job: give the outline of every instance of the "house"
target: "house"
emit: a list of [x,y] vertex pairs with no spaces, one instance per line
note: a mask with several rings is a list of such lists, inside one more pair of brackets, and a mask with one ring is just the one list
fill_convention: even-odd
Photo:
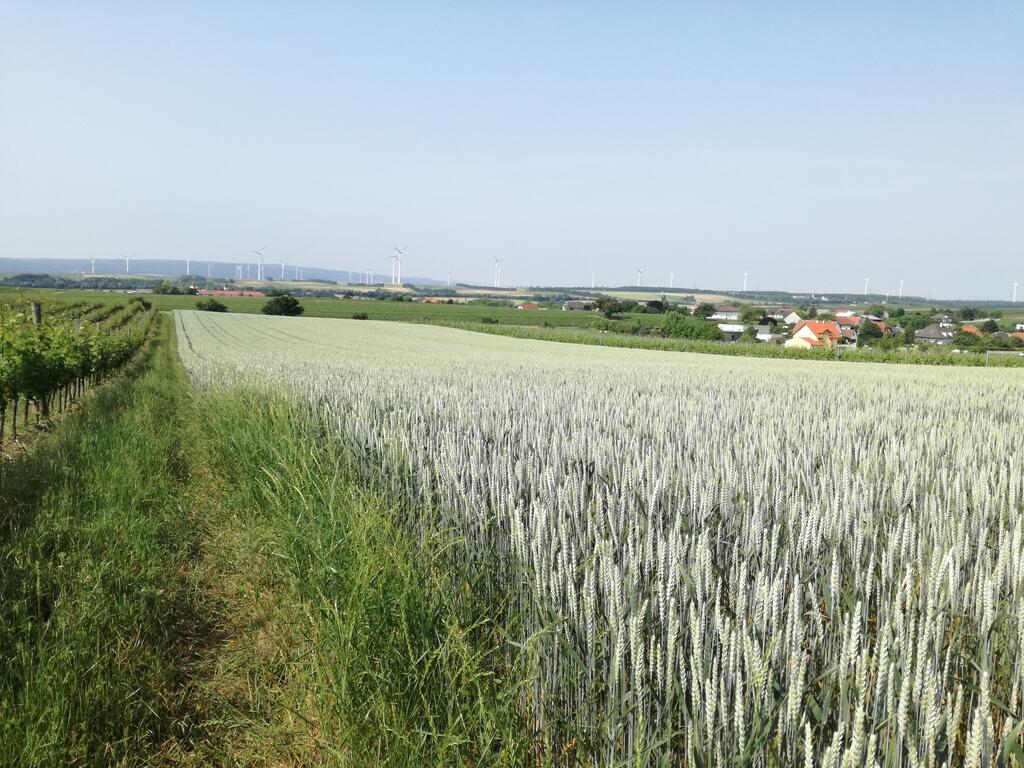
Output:
[[566,311],[589,311],[593,309],[594,305],[594,301],[580,300],[567,300],[562,305],[562,309]]
[[742,324],[719,323],[717,326],[722,333],[726,341],[736,341],[743,333],[746,327]]
[[532,302],[522,302],[516,306],[516,309],[521,310],[539,310],[540,308],[539,304]]
[[1015,325],[1015,330],[1024,332],[1024,323],[1019,323]]
[[727,321],[739,321],[741,314],[740,308],[724,305],[716,305],[714,313],[708,319],[712,320]]
[[977,327],[973,325],[964,325],[960,327],[960,330],[966,333],[979,337],[983,336],[981,332]]
[[782,322],[787,325],[794,325],[802,319],[795,308],[781,308],[769,312],[768,317]]
[[856,330],[864,322],[864,318],[856,315],[837,315],[836,323],[844,330],[849,329]]
[[773,325],[769,324],[756,324],[754,328],[756,338],[758,342],[775,343],[781,341],[785,338],[785,334],[776,333]]
[[941,345],[949,344],[952,342],[955,332],[952,327],[937,324],[933,324],[917,331],[914,335],[914,340],[929,343]]
[[802,320],[795,325],[792,337],[783,344],[788,348],[806,349],[823,348],[835,348],[843,337],[842,331],[836,322],[817,322],[809,320]]

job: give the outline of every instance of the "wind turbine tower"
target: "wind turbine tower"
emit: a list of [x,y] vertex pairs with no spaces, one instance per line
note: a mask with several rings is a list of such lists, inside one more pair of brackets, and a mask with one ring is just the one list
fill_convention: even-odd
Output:
[[125,255],[126,271],[126,275],[130,273],[130,255],[126,254]]
[[865,298],[868,294],[869,282],[870,278],[865,278],[864,292]]
[[500,287],[500,283],[501,269],[502,260],[495,256],[494,257],[495,264],[494,287],[496,288]]
[[903,288],[904,284],[904,280],[901,279],[899,282],[899,290],[898,295],[899,299],[902,299]]
[[400,285],[402,281],[401,278],[401,270],[402,260],[405,249],[401,249],[396,246],[391,257],[392,263],[392,285]]
[[264,278],[264,256],[265,246],[259,250],[253,249],[250,251],[257,256],[257,280],[261,282]]
[[640,288],[641,282],[641,278],[645,267],[638,267],[636,271],[637,271],[637,277],[636,286]]
[[1013,284],[1012,297],[1012,302],[1016,304],[1017,298],[1016,299],[1017,294],[1018,282],[1014,282]]
[[747,285],[748,275],[749,273],[745,271],[743,274],[743,286],[742,288],[743,292],[747,292]]
[[95,269],[95,259],[94,257],[91,261],[91,274],[94,275],[96,274]]
[[674,289],[674,272],[670,272],[670,278],[669,285],[670,289]]
[[451,285],[451,272],[450,269],[447,273],[447,284],[449,288]]
[[282,259],[280,266],[280,279],[283,281],[285,278],[285,264]]

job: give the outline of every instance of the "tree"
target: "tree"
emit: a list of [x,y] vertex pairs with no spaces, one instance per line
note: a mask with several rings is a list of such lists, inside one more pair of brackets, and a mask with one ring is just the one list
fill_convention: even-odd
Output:
[[666,315],[664,331],[667,335],[677,338],[707,340],[717,341],[724,338],[720,329],[714,324],[700,319],[687,317],[675,312],[671,312]]
[[906,310],[902,307],[896,307],[888,313],[893,317],[902,317],[906,314]]
[[883,333],[879,326],[869,320],[865,320],[861,325],[859,329],[857,338],[858,344],[870,344],[883,337]]
[[960,309],[958,313],[959,319],[967,321],[976,319],[978,315],[978,311],[976,308],[967,306]]
[[228,308],[225,304],[212,297],[207,299],[196,302],[196,306],[200,311],[217,312],[227,312]]
[[759,324],[765,316],[765,311],[763,308],[751,306],[744,306],[741,310],[740,321],[746,324]]
[[702,302],[696,307],[693,313],[694,317],[706,319],[715,313],[715,309],[714,305],[706,302]]
[[999,326],[995,319],[992,319],[987,320],[981,325],[980,330],[984,333],[989,334],[994,333],[999,331]]
[[283,295],[271,298],[262,308],[263,314],[274,315],[298,316],[303,314],[304,308],[297,299],[289,295]]
[[884,317],[887,313],[887,308],[883,305],[877,304],[871,306],[867,308],[866,313],[867,314],[877,317]]

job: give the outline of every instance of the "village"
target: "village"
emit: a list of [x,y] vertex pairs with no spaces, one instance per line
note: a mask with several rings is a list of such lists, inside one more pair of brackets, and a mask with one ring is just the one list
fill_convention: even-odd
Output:
[[[714,325],[724,342],[742,341],[781,345],[785,348],[804,350],[870,347],[894,348],[903,347],[949,347],[955,350],[998,350],[1015,351],[1024,349],[1024,323],[1005,322],[997,310],[988,317],[979,317],[976,310],[966,307],[958,311],[908,312],[902,307],[869,306],[864,309],[803,307],[764,308],[741,305],[693,303],[671,307],[667,311],[681,313]],[[602,301],[571,300],[561,303],[564,311],[603,311]],[[661,302],[636,302],[638,310],[666,311]],[[542,308],[538,303],[526,302],[516,305],[520,309],[533,310]]]

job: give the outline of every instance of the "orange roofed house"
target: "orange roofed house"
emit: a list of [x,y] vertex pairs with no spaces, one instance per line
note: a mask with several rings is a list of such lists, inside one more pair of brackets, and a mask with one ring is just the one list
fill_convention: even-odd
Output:
[[791,338],[784,343],[785,348],[806,349],[833,348],[837,345],[842,337],[842,332],[837,322],[817,322],[809,320],[800,320],[795,327]]

